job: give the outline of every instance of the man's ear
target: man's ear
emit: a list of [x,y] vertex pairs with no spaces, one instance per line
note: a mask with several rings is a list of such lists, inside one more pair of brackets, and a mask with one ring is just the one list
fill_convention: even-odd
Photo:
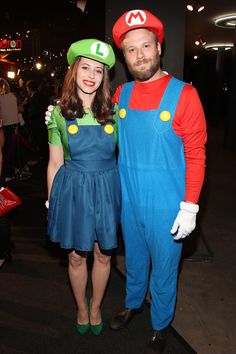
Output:
[[157,48],[158,50],[159,55],[160,57],[162,52],[160,43],[158,42],[157,44]]

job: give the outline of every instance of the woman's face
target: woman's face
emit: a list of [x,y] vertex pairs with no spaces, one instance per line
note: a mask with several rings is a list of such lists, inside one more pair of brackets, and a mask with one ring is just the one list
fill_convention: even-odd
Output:
[[97,61],[87,58],[81,57],[78,65],[76,78],[79,96],[81,96],[81,94],[90,94],[88,95],[94,94],[99,87],[103,79],[104,73],[104,64],[101,63]]

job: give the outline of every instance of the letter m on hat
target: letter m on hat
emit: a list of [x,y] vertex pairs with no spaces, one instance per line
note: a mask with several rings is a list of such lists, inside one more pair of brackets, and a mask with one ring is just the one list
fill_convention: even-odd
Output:
[[134,10],[129,12],[128,12],[125,19],[126,23],[128,26],[141,25],[145,23],[146,19],[146,15],[144,11],[140,10]]

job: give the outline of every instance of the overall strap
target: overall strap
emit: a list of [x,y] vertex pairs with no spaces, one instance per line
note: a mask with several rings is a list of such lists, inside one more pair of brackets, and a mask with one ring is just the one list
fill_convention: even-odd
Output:
[[159,110],[160,112],[167,111],[171,114],[170,123],[172,122],[175,114],[176,109],[182,90],[185,85],[185,83],[175,78],[171,78],[169,82],[162,98],[159,106]]
[[130,99],[131,94],[134,86],[134,81],[130,81],[132,82],[125,83],[122,88],[120,95],[120,99],[119,108],[128,107],[128,106]]
[[71,125],[73,124],[78,125],[78,124],[76,119],[71,120],[65,119],[66,124],[67,128]]

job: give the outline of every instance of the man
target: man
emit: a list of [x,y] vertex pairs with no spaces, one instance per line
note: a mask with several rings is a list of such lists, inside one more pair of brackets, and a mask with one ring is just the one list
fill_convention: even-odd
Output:
[[165,346],[167,329],[173,318],[176,300],[178,269],[181,253],[182,243],[178,241],[188,236],[194,229],[196,224],[196,215],[199,209],[198,200],[204,178],[205,162],[206,125],[202,106],[195,88],[164,73],[160,67],[161,46],[164,36],[163,24],[156,16],[145,10],[132,10],[124,13],[115,23],[113,29],[113,38],[118,48],[122,50],[126,64],[135,81],[119,86],[114,96],[114,102],[118,105],[119,157],[119,167],[122,191],[122,210],[121,221],[125,246],[126,264],[126,308],[113,318],[110,325],[112,329],[117,330],[126,326],[136,313],[141,311],[148,285],[150,266],[151,321],[154,332],[147,348],[161,353]]
[[147,10],[132,10],[124,13],[115,23],[113,29],[113,37],[116,44],[122,51],[129,70],[135,81],[119,86],[113,98],[118,116],[119,168],[122,193],[122,207],[121,222],[125,246],[126,268],[126,307],[113,318],[110,325],[113,330],[123,329],[136,314],[141,311],[149,282],[150,271],[151,316],[153,334],[148,344],[148,349],[161,354],[165,348],[167,329],[174,316],[177,288],[178,267],[181,256],[182,244],[181,240],[190,234],[196,226],[196,216],[199,209],[198,201],[204,177],[205,163],[206,125],[202,106],[195,88],[164,73],[160,67],[161,46],[164,36],[163,23]]

